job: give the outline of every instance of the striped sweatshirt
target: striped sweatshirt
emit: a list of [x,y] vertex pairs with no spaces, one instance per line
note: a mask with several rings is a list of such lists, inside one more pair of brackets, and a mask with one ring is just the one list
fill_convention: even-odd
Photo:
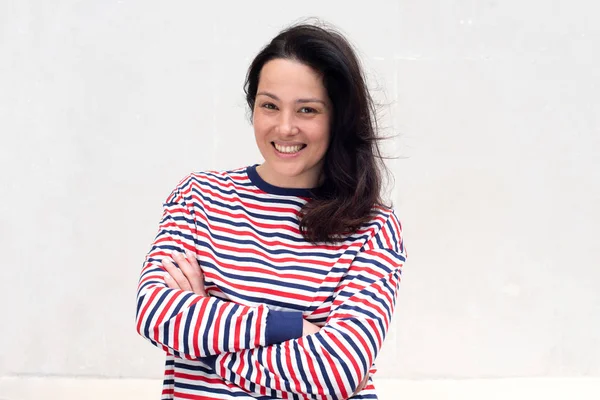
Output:
[[[390,208],[378,207],[373,210],[372,219],[355,233],[334,244],[313,244],[306,241],[299,230],[299,210],[312,196],[311,190],[274,187],[260,178],[255,165],[231,171],[192,173],[181,181],[166,200],[158,233],[144,262],[137,291],[136,329],[140,334],[167,354],[162,399],[345,399],[350,397],[366,375],[374,373],[374,362],[383,342],[393,314],[405,255],[400,222]],[[187,291],[168,288],[165,281],[166,272],[161,265],[162,258],[187,250],[194,254],[204,273],[206,297]],[[302,319],[321,326],[319,333],[302,336]],[[371,379],[366,387],[354,399],[377,399]]]

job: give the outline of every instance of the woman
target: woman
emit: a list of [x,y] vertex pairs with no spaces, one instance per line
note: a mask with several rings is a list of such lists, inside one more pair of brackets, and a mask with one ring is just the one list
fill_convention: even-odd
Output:
[[375,357],[380,349],[392,317],[402,266],[405,260],[400,223],[392,210],[381,205],[375,114],[359,62],[347,41],[335,31],[310,25],[297,25],[281,32],[256,56],[248,71],[245,87],[257,144],[264,159],[262,164],[225,172],[194,173],[183,179],[166,200],[159,232],[143,266],[138,290],[137,309],[137,331],[167,353],[163,399],[236,398],[377,398],[370,378]]

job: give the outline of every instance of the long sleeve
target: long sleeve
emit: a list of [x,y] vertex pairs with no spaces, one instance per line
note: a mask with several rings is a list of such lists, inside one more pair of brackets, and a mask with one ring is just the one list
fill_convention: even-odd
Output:
[[167,273],[161,266],[162,259],[169,256],[174,251],[195,251],[198,238],[194,216],[196,205],[191,195],[190,178],[185,178],[166,200],[158,233],[145,260],[140,277],[137,294],[136,328],[138,333],[166,352],[181,358],[195,359],[225,352],[233,352],[245,349],[250,349],[299,337],[302,332],[302,312],[286,312],[269,310],[266,306],[250,307],[212,297],[203,297],[188,291],[176,290],[167,287],[164,278]]
[[363,247],[353,260],[345,278],[340,283],[336,290],[331,312],[325,324],[318,333],[279,344],[231,353],[220,354],[213,362],[216,373],[250,393],[283,398],[344,399],[350,397],[371,367],[382,345],[393,314],[405,256],[400,224],[395,215],[391,212],[382,227]]

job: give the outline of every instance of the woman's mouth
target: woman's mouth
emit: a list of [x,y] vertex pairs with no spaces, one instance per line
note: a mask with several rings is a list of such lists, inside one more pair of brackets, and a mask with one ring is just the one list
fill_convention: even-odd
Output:
[[307,146],[305,144],[291,145],[283,145],[272,142],[272,144],[277,151],[284,154],[293,154],[297,153],[301,150]]

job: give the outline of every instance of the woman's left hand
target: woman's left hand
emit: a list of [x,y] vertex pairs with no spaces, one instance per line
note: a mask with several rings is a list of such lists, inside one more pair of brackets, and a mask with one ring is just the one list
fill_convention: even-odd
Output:
[[359,385],[355,391],[352,396],[354,396],[360,393],[369,383],[370,373],[368,372],[361,383]]
[[163,259],[162,264],[168,274],[165,278],[165,282],[169,288],[191,291],[198,295],[206,297],[207,295],[205,290],[203,273],[195,257],[191,252],[187,251],[185,255],[175,250],[171,255],[172,259],[176,262],[179,267],[175,266],[172,261],[167,258]]

